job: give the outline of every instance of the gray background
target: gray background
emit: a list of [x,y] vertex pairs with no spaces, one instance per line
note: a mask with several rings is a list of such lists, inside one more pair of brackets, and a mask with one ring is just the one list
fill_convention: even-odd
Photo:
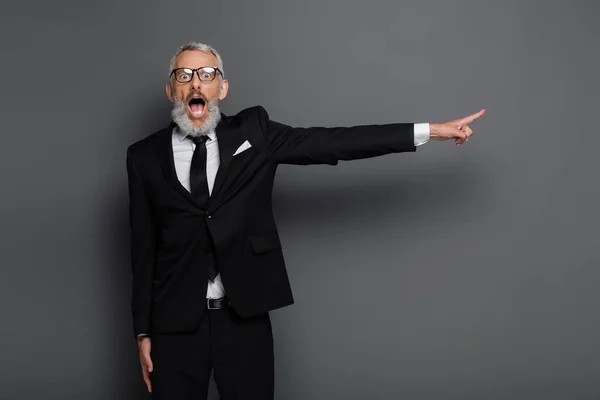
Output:
[[167,124],[170,106],[163,91],[169,60],[179,45],[192,40],[212,44],[221,51],[232,90],[222,107],[229,114],[259,103],[266,107],[273,119],[299,126],[402,122],[443,122],[486,108],[489,113],[472,125],[476,136],[459,149],[451,142],[430,142],[416,152],[345,163],[338,166],[280,167],[273,200],[297,304],[272,313],[276,352],[276,399],[597,399],[600,395],[599,241],[598,235],[600,195],[597,176],[599,64],[598,3],[590,1],[281,1],[240,1],[48,2],[39,0],[2,6],[0,35],[2,42],[1,248],[0,313],[0,399],[145,399],[131,324],[125,150],[128,145]]

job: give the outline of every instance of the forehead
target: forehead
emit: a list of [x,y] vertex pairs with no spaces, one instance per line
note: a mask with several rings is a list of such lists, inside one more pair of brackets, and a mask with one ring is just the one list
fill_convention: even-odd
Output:
[[217,57],[210,53],[206,53],[198,50],[186,50],[177,56],[173,68],[196,68],[204,66],[217,66]]

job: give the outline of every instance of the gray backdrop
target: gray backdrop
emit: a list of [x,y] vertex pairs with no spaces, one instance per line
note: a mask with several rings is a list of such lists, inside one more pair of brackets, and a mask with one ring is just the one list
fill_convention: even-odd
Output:
[[2,49],[1,242],[0,399],[145,399],[129,310],[130,282],[125,147],[167,124],[170,106],[163,91],[171,55],[186,41],[204,41],[220,49],[232,90],[222,107],[230,114],[257,103],[266,107],[273,119],[298,126],[402,122],[442,122],[486,108],[489,113],[472,125],[476,135],[462,148],[450,142],[430,142],[413,154],[392,155],[330,166],[281,167],[277,178],[273,201],[297,304],[272,313],[276,352],[276,399],[597,399],[600,395],[599,249],[598,126],[598,5],[591,1],[301,1],[230,1],[48,2],[39,0],[6,5],[0,14]]

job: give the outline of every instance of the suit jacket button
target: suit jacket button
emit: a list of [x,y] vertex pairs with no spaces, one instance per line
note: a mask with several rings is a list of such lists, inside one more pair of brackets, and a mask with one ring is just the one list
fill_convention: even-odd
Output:
[[210,218],[212,217],[210,213],[209,212],[205,212],[207,213],[205,214],[207,218],[211,219]]

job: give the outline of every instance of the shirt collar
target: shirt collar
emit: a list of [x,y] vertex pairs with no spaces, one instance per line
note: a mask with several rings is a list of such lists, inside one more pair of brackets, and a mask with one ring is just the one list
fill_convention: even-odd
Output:
[[[180,142],[182,142],[190,135],[188,135],[183,132],[176,126],[174,128],[174,133],[178,138]],[[208,136],[211,140],[212,141],[216,139],[216,134],[214,130],[210,132],[209,132]]]

